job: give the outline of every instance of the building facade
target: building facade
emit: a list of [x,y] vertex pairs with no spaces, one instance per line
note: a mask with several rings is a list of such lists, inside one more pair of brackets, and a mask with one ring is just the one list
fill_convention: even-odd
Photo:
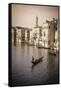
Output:
[[58,25],[57,21],[59,21],[54,18],[50,21],[46,20],[45,24],[44,22],[42,26],[39,26],[38,23],[38,18],[36,15],[36,22],[35,27],[31,29],[26,27],[19,27],[21,26],[12,27],[12,41],[15,43],[13,44],[18,43],[25,43],[29,45],[33,45],[34,47],[34,45],[38,47],[39,48],[44,48],[57,49],[58,50],[59,41],[58,40]]

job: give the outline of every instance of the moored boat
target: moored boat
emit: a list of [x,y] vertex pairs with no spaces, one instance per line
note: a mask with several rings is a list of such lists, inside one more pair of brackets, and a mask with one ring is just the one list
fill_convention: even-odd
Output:
[[57,51],[53,50],[50,50],[49,53],[53,55],[57,55]]

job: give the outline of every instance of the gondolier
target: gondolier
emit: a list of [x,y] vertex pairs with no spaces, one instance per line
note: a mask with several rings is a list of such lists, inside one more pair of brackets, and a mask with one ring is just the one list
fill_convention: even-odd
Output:
[[33,56],[32,57],[32,62],[36,61],[35,60]]

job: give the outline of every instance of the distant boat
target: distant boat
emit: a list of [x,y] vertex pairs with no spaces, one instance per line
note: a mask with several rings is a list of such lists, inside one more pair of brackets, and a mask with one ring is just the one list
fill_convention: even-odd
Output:
[[43,57],[43,56],[38,59],[32,60],[32,64],[36,65],[37,64],[42,61]]

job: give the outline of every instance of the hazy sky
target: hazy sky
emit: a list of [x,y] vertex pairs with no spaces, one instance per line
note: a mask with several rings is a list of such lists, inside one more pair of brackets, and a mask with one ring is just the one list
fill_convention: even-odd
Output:
[[46,20],[51,20],[53,18],[58,18],[58,7],[54,7],[48,6],[50,7],[46,6],[36,6],[26,5],[12,4],[12,26],[20,26],[31,27],[29,28],[35,27],[36,16],[38,16],[38,23],[40,26],[44,23],[45,23]]

